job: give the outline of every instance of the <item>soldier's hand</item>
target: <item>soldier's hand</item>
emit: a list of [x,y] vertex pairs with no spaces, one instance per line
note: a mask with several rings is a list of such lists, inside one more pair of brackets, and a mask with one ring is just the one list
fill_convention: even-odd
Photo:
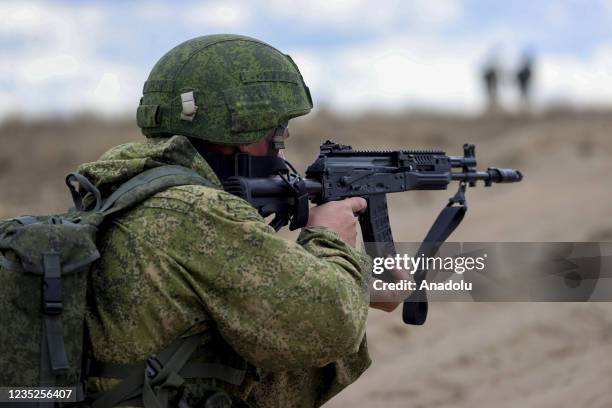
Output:
[[345,242],[356,248],[358,218],[357,220],[356,214],[366,208],[367,204],[366,200],[360,197],[352,197],[339,201],[333,201],[311,208],[308,222],[306,226],[309,227],[319,226],[328,228],[336,232]]
[[[369,283],[370,301],[370,307],[387,312],[393,312],[399,305],[403,304],[404,300],[410,295],[411,291],[407,289],[405,290],[376,290],[374,286],[374,279],[370,279]],[[392,278],[392,282],[398,282],[410,280],[414,281],[413,277],[408,271],[397,269],[386,269]]]

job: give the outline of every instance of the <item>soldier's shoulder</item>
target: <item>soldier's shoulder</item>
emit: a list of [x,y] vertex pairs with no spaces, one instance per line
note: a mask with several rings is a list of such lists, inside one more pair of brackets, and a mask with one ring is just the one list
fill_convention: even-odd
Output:
[[161,202],[170,201],[179,201],[189,206],[196,206],[205,203],[214,204],[218,199],[218,195],[221,190],[206,186],[200,185],[184,185],[180,186],[174,186],[156,194],[144,203],[159,201]]
[[144,206],[183,212],[189,214],[194,217],[205,215],[210,216],[217,216],[239,220],[251,220],[264,221],[249,203],[238,197],[228,193],[220,189],[199,185],[184,185],[170,188],[155,195],[142,204]]

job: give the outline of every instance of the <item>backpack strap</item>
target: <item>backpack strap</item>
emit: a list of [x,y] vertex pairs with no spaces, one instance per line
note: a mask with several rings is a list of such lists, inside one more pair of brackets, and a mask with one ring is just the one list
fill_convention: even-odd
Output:
[[[70,191],[75,207],[76,211],[85,211],[83,199],[86,193],[92,194],[95,199],[95,206],[92,211],[99,211],[102,201],[101,193],[86,177],[78,173],[69,173],[66,178],[65,181]],[[79,189],[74,186],[74,182],[78,183]]]
[[185,185],[202,185],[213,188],[217,188],[212,182],[206,179],[194,171],[185,167],[176,165],[170,165],[166,166],[156,167],[143,172],[124,183],[103,202],[100,211],[106,216],[129,208],[143,201],[157,193],[171,187]]
[[[245,360],[243,368],[236,368],[220,363],[197,363],[187,362],[179,372],[183,378],[188,379],[208,378],[225,382],[237,386],[243,383],[246,373],[247,364]],[[133,364],[118,364],[101,362],[96,360],[90,360],[88,372],[90,376],[120,379],[127,379],[134,371],[143,369],[145,363]]]
[[36,223],[40,222],[39,221],[36,217],[27,215],[23,215],[25,216],[20,216],[9,219],[6,221],[11,221],[13,220],[17,222],[22,225],[30,225]]
[[[123,381],[111,390],[105,391],[91,397],[91,408],[102,408],[114,406],[126,401],[141,400],[146,408],[164,408],[168,406],[168,399],[172,391],[183,387],[184,378],[214,378],[219,377],[232,383],[241,383],[246,372],[228,367],[223,367],[216,370],[212,365],[198,372],[197,367],[191,364],[185,366],[188,360],[201,342],[204,333],[187,337],[179,337],[158,355],[152,355],[143,364],[135,365],[125,371],[127,367],[123,365],[119,370],[114,365],[91,362],[90,375],[95,375],[96,365],[101,377],[105,371],[123,371]],[[93,211],[101,214],[103,218],[131,208],[160,192],[172,187],[184,185],[200,185],[219,189],[213,183],[189,168],[176,165],[169,165],[152,168],[141,173],[122,184],[107,198],[101,199],[96,187],[86,179],[82,182],[83,175],[73,175],[67,179],[77,209],[82,208],[82,197],[72,184],[73,181],[78,181],[84,191],[94,194],[96,205]]]
[[[62,315],[63,309],[63,302],[61,276],[62,271],[60,253],[45,253],[43,257],[42,313],[42,322],[40,352],[39,381],[39,387],[50,387],[55,386],[59,376],[68,372],[69,367],[64,340],[64,332]],[[35,406],[40,408],[47,407],[52,408],[55,404],[40,403]]]
[[[193,170],[182,166],[174,165],[168,165],[153,168],[140,173],[119,186],[109,197],[103,199],[98,189],[85,177],[78,173],[72,173],[67,176],[66,183],[70,190],[76,210],[87,212],[83,203],[83,196],[88,193],[92,194],[95,199],[95,207],[89,211],[101,213],[104,217],[130,208],[144,201],[155,194],[171,187],[185,185],[202,185],[213,188],[219,188],[210,181],[203,177]],[[78,189],[73,185],[74,181],[80,185]]]
[[93,376],[123,378],[123,381],[113,388],[93,396],[91,408],[102,408],[126,404],[141,406],[148,408],[167,408],[172,391],[180,390],[184,384],[185,378],[206,378],[217,379],[239,386],[244,380],[247,370],[246,360],[242,369],[238,369],[221,364],[211,363],[187,363],[205,336],[205,332],[187,337],[180,337],[176,339],[165,349],[157,355],[151,355],[145,362],[138,364],[111,364],[92,361],[88,375]]

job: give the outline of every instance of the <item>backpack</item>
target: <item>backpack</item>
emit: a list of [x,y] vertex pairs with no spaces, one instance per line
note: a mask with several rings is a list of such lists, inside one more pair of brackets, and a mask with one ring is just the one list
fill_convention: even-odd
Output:
[[[63,214],[43,216],[22,216],[0,221],[0,314],[2,321],[0,332],[0,387],[24,388],[29,387],[71,387],[76,390],[70,400],[80,402],[86,400],[85,389],[86,340],[85,328],[86,298],[90,267],[100,256],[96,241],[97,231],[115,216],[134,207],[155,194],[170,187],[184,185],[197,185],[212,186],[210,182],[192,170],[179,166],[162,166],[145,171],[122,184],[109,197],[102,197],[99,190],[85,177],[77,173],[68,174],[66,181],[76,207]],[[198,345],[198,339],[193,336],[184,340],[180,338],[171,345],[171,353],[166,350],[168,366],[173,357],[174,367],[164,367],[161,372],[179,371]],[[158,397],[143,380],[142,370],[137,374],[138,380],[123,392],[134,392],[134,387],[139,388],[144,400]],[[93,406],[113,406],[122,396],[115,396]],[[50,401],[46,406],[58,406]]]

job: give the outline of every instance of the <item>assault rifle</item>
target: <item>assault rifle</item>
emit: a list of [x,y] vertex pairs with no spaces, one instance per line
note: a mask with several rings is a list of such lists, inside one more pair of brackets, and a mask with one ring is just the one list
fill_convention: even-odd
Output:
[[[500,168],[491,168],[478,172],[474,144],[464,144],[464,156],[449,156],[440,150],[355,151],[349,146],[328,141],[320,146],[320,155],[307,169],[304,177],[300,176],[291,165],[287,163],[292,171],[280,172],[276,176],[260,178],[244,177],[229,177],[223,181],[225,190],[246,200],[264,217],[275,215],[270,225],[277,230],[288,224],[291,230],[305,226],[308,219],[309,202],[317,204],[358,196],[367,199],[368,207],[358,216],[367,253],[374,257],[395,255],[395,249],[388,214],[386,194],[415,190],[445,190],[452,181],[459,181],[459,189],[440,214],[424,240],[419,252],[429,256],[434,256],[439,247],[460,223],[467,209],[465,194],[467,186],[475,186],[480,179],[488,187],[495,183],[510,183],[522,181],[523,175],[519,170]],[[415,292],[404,306],[404,322],[412,324],[423,324],[427,309],[425,293]],[[414,276],[418,287],[423,279],[425,271],[420,271]]]

